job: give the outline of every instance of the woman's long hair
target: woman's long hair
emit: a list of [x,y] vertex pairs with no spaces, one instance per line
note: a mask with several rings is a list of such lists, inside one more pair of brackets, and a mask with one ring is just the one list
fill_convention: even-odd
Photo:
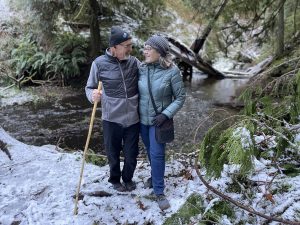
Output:
[[160,56],[159,61],[160,66],[161,66],[166,69],[171,67],[173,64],[173,62],[172,57],[170,53],[166,53],[168,54],[164,57]]

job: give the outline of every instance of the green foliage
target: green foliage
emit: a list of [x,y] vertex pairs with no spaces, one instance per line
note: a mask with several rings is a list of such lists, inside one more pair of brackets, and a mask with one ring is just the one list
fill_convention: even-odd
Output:
[[[184,205],[174,214],[171,217],[167,218],[163,225],[167,225],[188,224],[194,224],[194,221],[198,221],[198,224],[208,224],[201,221],[210,221],[218,223],[222,215],[226,215],[230,218],[234,219],[235,215],[231,205],[224,201],[220,201],[214,202],[213,206],[205,212],[205,208],[203,205],[203,200],[200,195],[195,193],[188,197],[188,198]],[[201,220],[198,219],[201,217]]]
[[[276,158],[278,158],[283,155],[282,154],[286,152],[286,148],[290,145],[286,139],[281,136],[278,136],[276,140],[277,142],[276,151]],[[274,129],[280,133],[282,134],[290,140],[294,139],[293,138],[292,134],[288,130],[281,126],[278,126]]]
[[[245,115],[249,116],[253,114],[254,113],[255,113],[256,106],[254,105],[256,104],[255,102],[251,100],[253,95],[255,94],[252,91],[252,90],[247,89],[240,95],[239,100],[243,101],[245,104],[243,111]],[[255,91],[258,91],[258,89],[255,89]]]
[[95,152],[93,150],[89,149],[87,154],[86,157],[86,162],[89,163],[96,165],[101,167],[107,164],[107,160],[103,156],[95,154]]
[[272,194],[274,195],[279,193],[280,194],[286,193],[289,192],[292,187],[292,185],[290,184],[284,183],[280,183],[276,189],[272,190]]
[[300,169],[299,165],[297,165],[294,163],[287,163],[283,165],[282,164],[283,169],[283,173],[291,177],[294,177],[299,175],[300,173]]
[[[274,104],[274,97],[263,95],[263,91],[258,90],[256,94],[251,93],[248,89],[242,96],[250,98],[244,103],[246,104],[244,112],[248,116],[238,116],[239,119],[226,129],[224,126],[224,120],[212,127],[206,134],[200,146],[200,150],[199,157],[200,161],[205,168],[209,177],[220,177],[224,164],[231,164],[240,165],[238,173],[242,176],[247,175],[253,168],[252,158],[265,157],[279,158],[287,153],[287,149],[293,141],[294,135],[291,131],[284,126],[284,120],[288,122],[293,122],[299,115],[299,111],[297,111],[294,118],[290,116],[291,109],[293,109],[293,104],[298,105],[293,97],[285,98],[278,104]],[[275,138],[276,145],[270,145],[273,147],[268,147],[268,144],[263,142],[259,143],[255,143],[254,139],[255,135],[262,135]],[[258,98],[252,99],[254,95]],[[260,93],[262,96],[255,95]],[[272,154],[273,150],[276,154]],[[299,153],[299,150],[294,153]],[[281,90],[287,90],[287,88]],[[294,94],[297,92],[291,92]]]
[[16,48],[11,52],[12,64],[16,71],[16,74],[19,75],[23,72],[21,71],[26,71],[31,74],[37,73],[36,72],[32,66],[40,55],[41,55],[41,51],[38,47],[36,43],[33,41],[27,36],[22,39],[21,39],[19,44],[17,48]]
[[[284,38],[285,46],[289,47],[294,46],[299,46],[299,41],[293,41],[300,38],[295,35],[299,31],[300,25],[299,18],[300,14],[299,5],[299,1],[291,0],[282,1],[266,0],[230,0],[226,5],[221,15],[218,20],[214,25],[212,32],[207,39],[213,42],[213,46],[218,46],[219,50],[223,51],[227,55],[228,47],[232,45],[237,48],[242,43],[248,43],[249,39],[253,40],[260,45],[265,44],[269,46],[267,50],[268,56],[274,53],[275,47],[278,43],[278,40],[283,40],[276,35],[279,33],[284,33],[285,39]],[[182,0],[186,6],[190,8],[193,16],[202,22],[199,22],[199,26],[205,27],[216,13],[220,6],[225,1],[215,0]],[[280,32],[274,32],[279,29],[278,20],[278,12],[284,2],[285,15],[284,20],[284,31]],[[213,40],[213,34],[222,33],[217,40]],[[225,46],[217,45],[221,42],[225,42]],[[211,51],[208,55],[214,59],[213,55],[210,56]],[[201,31],[197,36],[202,36]]]
[[[241,166],[240,170],[241,174],[245,174],[249,172],[252,168],[252,157],[254,154],[254,144],[252,138],[254,133],[250,133],[250,130],[253,126],[254,125],[249,123],[250,124],[245,124],[245,126],[236,128],[232,133],[232,134],[224,146],[224,155],[228,154],[228,159],[230,163],[237,164],[241,165]],[[249,130],[246,128],[252,126]]]
[[[299,123],[300,107],[300,100],[299,96],[300,90],[300,73],[296,63],[297,61],[290,60],[286,62],[283,60],[264,74],[252,82],[239,98],[243,100],[245,106],[243,112],[245,116],[238,116],[239,119],[229,126],[223,126],[226,119],[217,124],[208,131],[201,144],[199,158],[206,170],[209,177],[220,177],[224,164],[233,164],[240,165],[238,173],[243,176],[250,172],[253,166],[252,163],[253,158],[265,157],[273,160],[277,160],[293,153],[295,159],[299,158],[299,149],[297,143],[294,143],[295,132],[293,132],[289,129],[290,125]],[[281,67],[285,68],[284,74],[278,77],[273,77],[274,70]],[[264,137],[263,141],[256,143],[254,140],[256,135]],[[274,142],[268,142],[273,138]]]
[[70,33],[63,33],[62,35],[58,36],[56,41],[54,45],[55,46],[53,52],[49,52],[50,55],[52,55],[52,61],[47,66],[48,69],[47,74],[60,75],[65,79],[69,79],[80,75],[80,64],[86,62],[87,56],[86,52],[87,44],[86,40],[81,36]]
[[204,211],[203,204],[203,200],[201,196],[197,194],[191,194],[193,195],[189,196],[187,200],[183,206],[174,214],[170,217],[165,220],[164,225],[171,225],[184,224],[188,224],[192,221],[190,221],[191,217],[193,217],[200,214]]
[[236,164],[240,165],[240,174],[245,175],[252,170],[252,157],[255,156],[255,146],[253,142],[253,133],[255,125],[249,120],[248,122],[242,121],[232,126],[227,129],[223,130],[220,128],[224,125],[222,122],[213,127],[208,131],[203,140],[200,146],[200,151],[199,158],[203,165],[206,169],[208,176],[215,177],[220,177],[224,164]]
[[[239,99],[245,103],[244,114],[251,116],[255,116],[258,112],[262,115],[267,115],[272,117],[278,120],[284,120],[295,124],[298,120],[298,116],[300,113],[300,72],[294,75],[294,73],[289,65],[288,67],[284,62],[270,70],[269,75],[266,75],[262,80],[258,80],[254,82],[240,95]],[[285,65],[285,75],[280,76],[283,72],[279,72],[279,77],[269,77],[274,74],[274,70],[279,70],[277,69],[284,66]]]
[[29,76],[36,75],[36,77],[40,79],[53,80],[59,80],[62,82],[62,86],[69,79],[80,75],[80,65],[86,61],[87,55],[85,50],[87,47],[87,43],[85,39],[79,36],[69,33],[64,33],[58,36],[51,50],[47,52],[34,41],[33,41],[27,36],[21,40],[17,48],[12,51],[11,55],[13,63],[17,76],[20,76],[25,73],[29,75]]
[[300,111],[300,71],[298,71],[297,75],[295,77],[295,93],[292,98],[293,98],[293,100],[291,104],[291,109],[290,111],[293,122],[296,121],[297,115],[297,113],[299,117]]
[[222,215],[227,215],[228,218],[233,218],[231,219],[235,220],[235,214],[231,205],[225,201],[216,201],[213,206],[203,215],[202,220],[207,221],[212,221],[216,223],[218,223],[219,222]]

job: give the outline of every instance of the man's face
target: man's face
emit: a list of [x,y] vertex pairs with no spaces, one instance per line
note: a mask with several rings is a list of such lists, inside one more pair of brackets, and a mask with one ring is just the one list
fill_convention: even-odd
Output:
[[118,58],[120,60],[128,59],[130,55],[130,54],[132,51],[132,40],[130,39],[126,41],[119,44],[114,47],[114,56]]

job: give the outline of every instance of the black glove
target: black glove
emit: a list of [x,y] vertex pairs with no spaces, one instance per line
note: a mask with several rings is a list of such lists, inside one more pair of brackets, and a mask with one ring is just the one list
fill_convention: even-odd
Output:
[[162,114],[160,114],[156,116],[155,117],[152,121],[153,125],[157,127],[160,127],[168,118],[167,116],[161,113]]

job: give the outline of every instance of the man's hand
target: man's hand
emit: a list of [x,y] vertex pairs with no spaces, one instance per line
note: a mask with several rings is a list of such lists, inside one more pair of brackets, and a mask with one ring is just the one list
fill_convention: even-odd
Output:
[[156,116],[155,117],[152,121],[154,126],[159,127],[168,119],[168,117],[162,113]]
[[100,101],[102,93],[102,90],[98,91],[97,89],[94,89],[92,93],[92,99],[93,103],[98,102]]

